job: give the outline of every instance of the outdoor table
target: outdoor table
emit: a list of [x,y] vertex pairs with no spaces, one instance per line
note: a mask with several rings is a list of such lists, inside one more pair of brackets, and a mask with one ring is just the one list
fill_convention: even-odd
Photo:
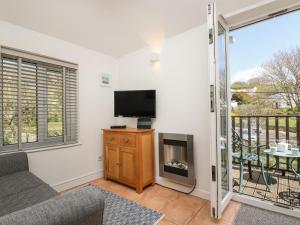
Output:
[[[274,173],[279,170],[280,163],[279,158],[282,157],[288,159],[287,162],[287,166],[288,170],[290,170],[295,174],[296,178],[300,179],[300,175],[299,173],[300,171],[296,171],[292,166],[292,163],[300,158],[300,152],[299,152],[296,154],[294,154],[289,150],[285,152],[280,152],[276,151],[272,152],[270,149],[266,149],[264,152],[264,153],[269,155],[275,157],[276,161],[276,163],[270,169],[275,168],[275,169]],[[298,206],[300,204],[299,200],[299,195],[300,193],[297,191],[291,191],[289,188],[287,191],[283,191],[279,193],[278,194],[279,198],[287,202],[291,205],[294,206],[294,205]]]
[[300,179],[300,175],[298,170],[297,172],[292,166],[292,165],[294,161],[300,158],[300,152],[296,153],[298,154],[293,154],[292,151],[289,150],[285,152],[273,151],[269,150],[271,149],[268,149],[264,150],[264,153],[269,155],[275,157],[276,161],[276,162],[271,168],[271,169],[275,168],[274,174],[277,171],[279,171],[280,162],[279,159],[280,157],[290,159],[292,160],[287,160],[287,168],[293,172],[296,177]]

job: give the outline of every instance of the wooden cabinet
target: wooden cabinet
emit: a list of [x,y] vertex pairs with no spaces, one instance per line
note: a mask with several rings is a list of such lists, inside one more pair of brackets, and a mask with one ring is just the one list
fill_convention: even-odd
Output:
[[104,175],[105,179],[111,179],[135,188],[138,193],[142,192],[144,187],[154,183],[154,129],[104,129],[103,132],[104,154]]
[[110,177],[117,179],[119,178],[119,169],[118,165],[119,161],[119,153],[118,148],[114,146],[109,146],[109,144],[106,148],[107,156],[107,175]]
[[135,160],[136,156],[135,155],[134,149],[130,149],[121,147],[119,149],[119,159],[120,163],[119,178],[120,180],[133,186],[134,186],[138,183],[136,181],[137,175],[136,171]]

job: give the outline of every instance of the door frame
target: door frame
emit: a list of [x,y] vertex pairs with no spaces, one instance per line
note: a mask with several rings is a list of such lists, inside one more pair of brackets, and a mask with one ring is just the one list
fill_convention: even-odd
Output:
[[[300,218],[300,209],[295,208],[291,209],[284,208],[276,205],[272,202],[264,201],[260,199],[242,194],[238,193],[233,193],[232,191],[231,196],[229,194],[223,201],[223,207],[218,208],[216,213],[221,212],[225,209],[226,205],[230,202],[232,196],[232,200],[264,209],[294,217]],[[212,194],[217,192],[217,184],[211,186],[211,205],[212,208],[217,205],[217,200],[216,195]],[[211,64],[209,64],[209,86],[216,81],[212,79],[211,72],[212,70],[215,74],[218,70],[218,65],[211,67]],[[211,125],[209,129],[210,134],[216,130],[216,118],[212,116],[210,112],[210,123]],[[212,166],[216,166],[216,162],[212,160],[212,158],[216,157],[216,151],[211,151],[211,164],[210,170],[211,174],[211,182],[212,184],[213,171]],[[211,149],[214,145],[216,149],[216,139],[211,136],[209,143]],[[212,52],[210,48],[208,49],[209,56],[212,55],[217,58],[217,52]],[[256,18],[255,22],[252,21],[249,25],[254,23],[262,21],[258,18]],[[299,8],[294,8],[290,9],[287,13],[300,9]],[[213,99],[213,104],[219,99],[214,96]],[[218,17],[216,15],[214,18],[214,22],[218,21]],[[212,34],[216,37],[217,33],[216,31]],[[236,29],[240,28],[236,26],[234,27],[229,27]],[[230,77],[229,69],[227,67],[227,71]],[[229,93],[228,98],[231,98],[231,93]],[[212,99],[210,99],[210,105],[212,105]],[[215,3],[211,3],[214,7],[215,7]],[[208,30],[213,27],[208,26]],[[219,18],[221,22],[223,17]],[[231,120],[231,116],[229,116],[228,119]],[[228,125],[231,126],[231,122],[229,122]],[[230,165],[230,169],[232,169],[232,165]],[[211,209],[212,216],[215,217],[213,214]],[[266,18],[262,20],[269,19],[270,18]],[[245,26],[244,23],[241,27]],[[228,47],[227,49],[227,55],[228,53]],[[227,135],[230,137],[231,139],[231,135]],[[227,43],[229,43],[228,40],[227,38]],[[233,30],[230,29],[229,32]],[[232,189],[232,184],[230,186]],[[232,179],[229,180],[232,182]],[[231,130],[228,131],[231,132]],[[227,21],[222,21],[225,22]],[[210,94],[211,96],[211,91]],[[216,217],[219,218],[221,217]]]
[[[210,141],[210,154],[211,176],[211,216],[215,218],[221,218],[222,213],[232,198],[232,171],[231,138],[231,112],[229,99],[231,95],[230,92],[229,71],[228,58],[228,47],[229,39],[228,35],[229,29],[226,22],[222,16],[217,16],[216,5],[215,3],[209,3],[207,8],[208,22],[208,32],[209,36],[208,47],[209,71],[210,99],[210,132],[211,136]],[[228,174],[228,192],[223,200],[222,195],[222,177],[221,162],[220,139],[221,135],[220,116],[220,104],[219,81],[219,66],[218,59],[219,61],[218,40],[218,30],[219,24],[224,28],[225,42],[225,60],[227,105],[227,136],[228,164],[227,172]]]
[[233,196],[233,188],[232,183],[233,179],[232,172],[232,134],[231,127],[232,129],[231,110],[231,101],[230,80],[230,75],[229,56],[228,58],[229,52],[229,27],[226,21],[222,15],[218,15],[218,22],[225,30],[225,52],[226,58],[225,56],[226,61],[225,66],[226,64],[226,72],[227,78],[226,82],[227,88],[227,128],[228,144],[227,142],[228,154],[228,167],[229,179],[228,183],[229,187],[229,192],[223,200],[222,198],[221,205],[221,211],[223,212],[225,208],[229,203]]
[[[277,213],[280,213],[289,216],[300,218],[300,209],[298,208],[291,208],[291,209],[283,207],[277,205],[273,202],[265,200],[260,199],[255,197],[246,195],[242,193],[233,192],[232,199],[234,201],[249,205]],[[289,7],[280,8],[275,11],[275,12],[279,12],[283,10],[285,10],[285,11],[276,15],[275,16],[276,13],[271,17],[266,13],[260,17],[255,18],[248,21],[243,21],[242,23],[238,24],[233,24],[235,25],[228,24],[229,28],[229,32],[248,26],[250,26],[273,18],[279,16],[284,16],[284,15],[298,11],[300,12],[300,3],[295,4],[297,5],[293,5]],[[232,15],[228,15],[230,16],[234,16],[233,13]],[[236,13],[239,14],[240,12]],[[231,99],[231,94],[230,97]]]

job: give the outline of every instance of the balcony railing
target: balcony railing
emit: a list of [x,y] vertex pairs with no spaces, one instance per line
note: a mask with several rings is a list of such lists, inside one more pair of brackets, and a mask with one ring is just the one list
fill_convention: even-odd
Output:
[[[277,115],[275,116],[232,116],[232,128],[239,133],[242,138],[248,140],[250,144],[255,145],[266,145],[265,148],[258,147],[256,150],[257,153],[263,161],[267,169],[274,165],[275,159],[268,155],[264,154],[264,149],[273,146],[280,141],[285,140],[294,147],[300,147],[300,116],[296,115]],[[289,171],[287,159],[282,158],[280,161],[280,168],[285,174],[285,171]],[[299,171],[300,169],[300,159],[294,161],[292,166]],[[237,151],[234,147],[233,145],[233,152]],[[259,166],[257,164],[253,166]]]

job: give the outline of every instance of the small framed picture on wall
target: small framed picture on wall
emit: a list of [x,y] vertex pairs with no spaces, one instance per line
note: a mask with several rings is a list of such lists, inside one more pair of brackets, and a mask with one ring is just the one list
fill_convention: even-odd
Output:
[[101,85],[101,86],[106,87],[111,87],[111,84],[112,80],[111,82],[112,77],[111,74],[105,73],[101,73],[100,77]]

